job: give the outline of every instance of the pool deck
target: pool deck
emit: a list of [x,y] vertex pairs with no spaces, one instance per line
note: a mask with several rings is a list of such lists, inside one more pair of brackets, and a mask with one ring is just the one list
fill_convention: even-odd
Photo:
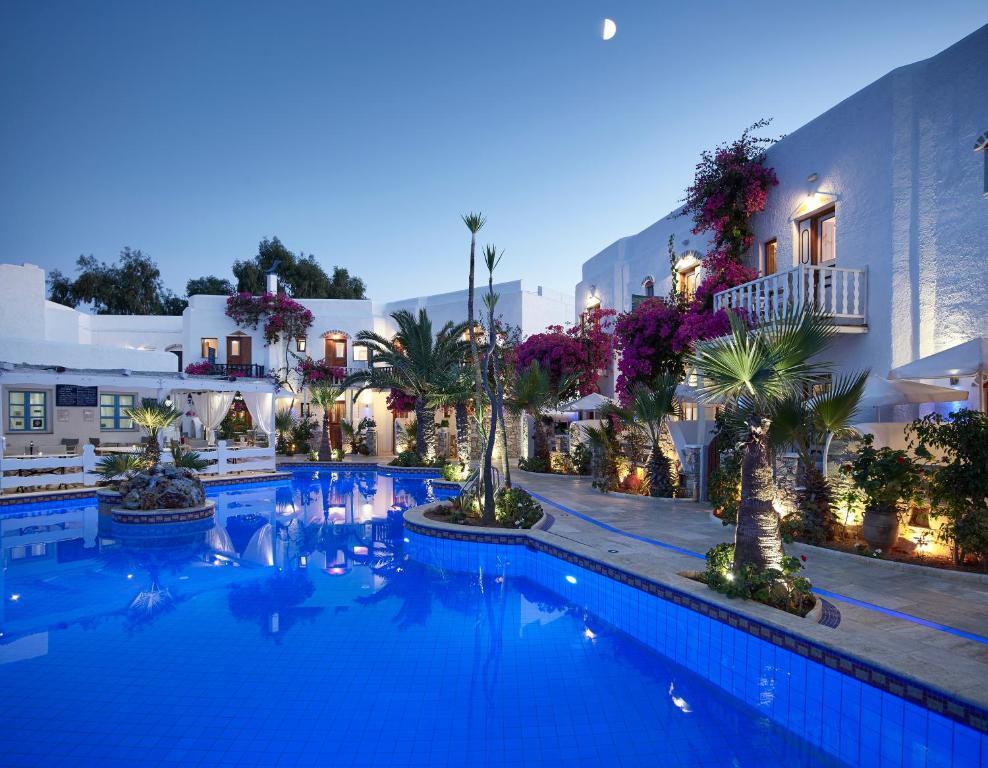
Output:
[[[805,574],[839,609],[843,618],[837,628],[814,626],[809,634],[907,675],[988,708],[988,577],[899,564],[802,545],[787,546],[789,553],[806,555]],[[595,557],[660,581],[679,578],[677,572],[703,569],[700,560],[675,548],[702,554],[716,544],[733,539],[733,529],[712,518],[709,506],[681,500],[657,499],[614,493],[603,495],[591,487],[589,478],[546,475],[514,471],[513,482],[540,496],[555,519],[547,534],[560,538],[562,547],[568,544],[593,552]],[[731,600],[732,607],[763,615],[767,608]]]

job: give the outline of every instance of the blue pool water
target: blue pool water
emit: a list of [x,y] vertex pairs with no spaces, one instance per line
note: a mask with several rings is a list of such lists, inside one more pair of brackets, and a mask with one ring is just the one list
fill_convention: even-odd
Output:
[[33,506],[0,513],[4,559],[0,649],[0,764],[7,766],[71,765],[594,766],[822,766],[840,763],[705,679],[633,640],[498,560],[465,574],[409,557],[399,510],[444,495],[426,479],[324,471],[295,473],[293,482],[210,490],[218,512],[208,527],[169,528],[167,535],[132,537],[113,527],[89,501]]

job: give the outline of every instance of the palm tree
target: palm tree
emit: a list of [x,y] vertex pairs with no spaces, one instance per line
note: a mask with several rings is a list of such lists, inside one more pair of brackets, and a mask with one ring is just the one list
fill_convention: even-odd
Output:
[[510,411],[527,414],[534,420],[533,442],[534,446],[534,457],[548,464],[550,456],[545,421],[546,412],[557,406],[564,395],[568,394],[573,388],[573,380],[568,378],[561,380],[558,386],[553,386],[549,372],[542,368],[538,360],[533,360],[515,379],[504,402]]
[[[808,399],[800,395],[787,398],[773,410],[770,437],[773,444],[792,447],[798,457],[798,494],[799,510],[803,520],[803,536],[814,544],[832,540],[835,534],[832,511],[832,493],[826,478],[829,451],[832,440],[856,436],[857,432],[852,426],[865,388],[869,371],[839,377],[826,392]],[[813,451],[822,448],[822,468],[818,467]]]
[[160,402],[154,398],[142,398],[141,405],[126,410],[126,415],[148,432],[148,439],[143,449],[143,458],[148,468],[155,466],[160,463],[161,449],[159,438],[161,431],[172,425],[182,414],[169,402]]
[[417,426],[416,452],[429,459],[436,453],[436,426],[433,405],[462,363],[467,346],[462,339],[467,324],[449,322],[433,336],[432,323],[425,309],[420,309],[417,316],[404,309],[390,314],[398,329],[393,338],[388,339],[375,332],[365,330],[357,334],[355,344],[366,347],[372,355],[375,362],[383,365],[356,371],[346,379],[346,386],[356,385],[378,389],[397,389],[415,397],[415,406]]
[[474,310],[475,266],[476,242],[476,236],[486,223],[485,217],[480,213],[470,213],[461,217],[471,234],[471,242],[470,247],[467,308],[467,319],[470,354],[473,362],[475,411],[482,424],[483,414],[482,410],[483,394],[481,360],[476,334],[476,322]]
[[651,497],[669,497],[673,496],[672,469],[671,464],[660,445],[666,418],[674,412],[676,405],[676,389],[679,377],[666,374],[658,376],[650,385],[638,383],[632,387],[630,404],[624,408],[615,405],[604,407],[604,415],[614,414],[623,420],[628,428],[642,436],[649,443],[650,455],[648,467],[649,489]]
[[724,398],[732,421],[736,425],[742,452],[741,495],[735,539],[734,567],[737,572],[749,565],[757,571],[782,570],[783,552],[778,515],[773,506],[775,495],[769,437],[773,411],[786,399],[803,394],[827,370],[826,366],[810,361],[826,348],[834,332],[826,317],[808,312],[792,312],[752,330],[741,317],[729,311],[731,332],[726,336],[697,343],[688,363],[703,377],[699,389],[705,402]]
[[339,398],[344,394],[345,388],[340,385],[324,383],[310,386],[310,395],[311,403],[322,409],[321,433],[318,451],[319,460],[328,461],[332,459],[332,444],[330,432],[330,414]]
[[460,464],[466,466],[470,460],[470,418],[468,405],[473,395],[473,380],[465,368],[461,366],[454,369],[450,369],[437,380],[437,391],[431,398],[431,406],[437,408],[453,407],[455,412],[457,456]]

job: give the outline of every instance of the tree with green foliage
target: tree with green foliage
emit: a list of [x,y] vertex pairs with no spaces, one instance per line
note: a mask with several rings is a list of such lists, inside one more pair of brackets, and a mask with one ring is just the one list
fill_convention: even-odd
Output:
[[148,469],[160,464],[161,448],[159,440],[161,431],[172,425],[182,415],[170,402],[166,403],[153,398],[142,398],[141,405],[126,410],[126,415],[147,432],[148,438],[143,450],[143,458]]
[[[833,493],[827,480],[827,463],[832,440],[857,436],[857,431],[853,427],[869,374],[868,370],[838,377],[824,393],[807,398],[803,392],[794,393],[776,405],[772,412],[771,441],[774,445],[793,448],[798,458],[797,492],[798,536],[806,541],[817,544],[834,540],[836,533],[835,519],[833,513]],[[815,452],[819,448],[822,452],[820,467]]]
[[784,557],[779,516],[773,504],[776,495],[769,438],[773,414],[781,402],[805,392],[827,371],[826,365],[814,362],[814,358],[826,349],[834,333],[832,325],[824,316],[806,312],[793,312],[753,329],[739,316],[729,310],[731,332],[726,336],[697,343],[688,362],[703,377],[699,388],[705,401],[725,401],[736,429],[736,442],[742,444],[741,497],[735,534],[734,570],[739,575],[772,571],[782,574]]
[[509,411],[527,414],[533,421],[533,458],[537,459],[536,464],[544,467],[544,472],[549,470],[550,453],[545,421],[547,412],[557,407],[565,395],[573,390],[576,383],[574,378],[567,377],[554,385],[550,375],[540,364],[538,360],[534,360],[511,381],[504,403]]
[[671,462],[662,450],[661,441],[666,418],[676,410],[676,392],[679,376],[665,374],[657,377],[648,385],[637,383],[631,385],[628,392],[628,405],[624,407],[614,405],[604,406],[604,415],[615,414],[623,421],[627,429],[637,433],[647,441],[650,450],[648,466],[649,492],[652,497],[673,497],[674,491]]
[[266,274],[273,270],[279,279],[279,283],[289,295],[295,298],[328,299],[365,299],[365,284],[359,277],[351,276],[346,268],[334,267],[332,275],[328,275],[313,255],[301,253],[297,255],[284,246],[278,237],[262,239],[258,246],[258,254],[248,259],[235,261],[232,270],[237,282],[236,291],[260,294],[266,290]]
[[186,289],[187,298],[196,295],[231,295],[234,291],[233,284],[228,280],[211,275],[198,278],[191,279],[187,282]]
[[186,301],[164,287],[158,266],[149,256],[140,251],[126,247],[120,252],[118,264],[104,263],[92,256],[79,256],[77,260],[77,275],[74,279],[57,270],[49,272],[47,280],[50,301],[72,307],[88,305],[95,314],[110,315],[180,315],[187,305]]
[[353,372],[345,381],[344,386],[359,386],[382,390],[399,390],[415,398],[415,410],[418,427],[416,437],[416,451],[423,459],[431,459],[436,453],[436,426],[434,412],[455,372],[462,366],[467,346],[462,339],[466,328],[464,323],[457,324],[447,323],[434,336],[432,323],[425,309],[420,309],[417,316],[404,309],[390,314],[398,329],[391,339],[367,329],[358,333],[354,345],[367,348],[375,361],[375,366]]
[[947,417],[934,413],[912,422],[908,430],[915,453],[922,458],[930,460],[933,465],[929,474],[929,493],[934,506],[933,515],[946,518],[946,524],[942,530],[943,537],[954,546],[954,563],[962,562],[966,553],[977,555],[988,573],[988,414],[963,408]]
[[328,461],[332,459],[332,452],[335,446],[332,445],[330,430],[330,414],[339,398],[344,394],[345,388],[339,385],[322,383],[310,387],[310,399],[312,404],[322,409],[321,430],[318,456],[320,461]]

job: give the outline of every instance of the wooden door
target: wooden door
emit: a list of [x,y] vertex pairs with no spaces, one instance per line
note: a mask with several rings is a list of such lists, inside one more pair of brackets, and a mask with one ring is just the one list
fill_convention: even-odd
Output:
[[328,365],[344,368],[347,367],[347,338],[339,335],[325,338],[325,360]]
[[249,366],[252,361],[251,337],[247,336],[227,336],[227,364],[238,366]]
[[342,437],[341,422],[344,417],[344,409],[345,403],[337,400],[330,409],[330,437],[331,443],[334,448],[342,448]]

